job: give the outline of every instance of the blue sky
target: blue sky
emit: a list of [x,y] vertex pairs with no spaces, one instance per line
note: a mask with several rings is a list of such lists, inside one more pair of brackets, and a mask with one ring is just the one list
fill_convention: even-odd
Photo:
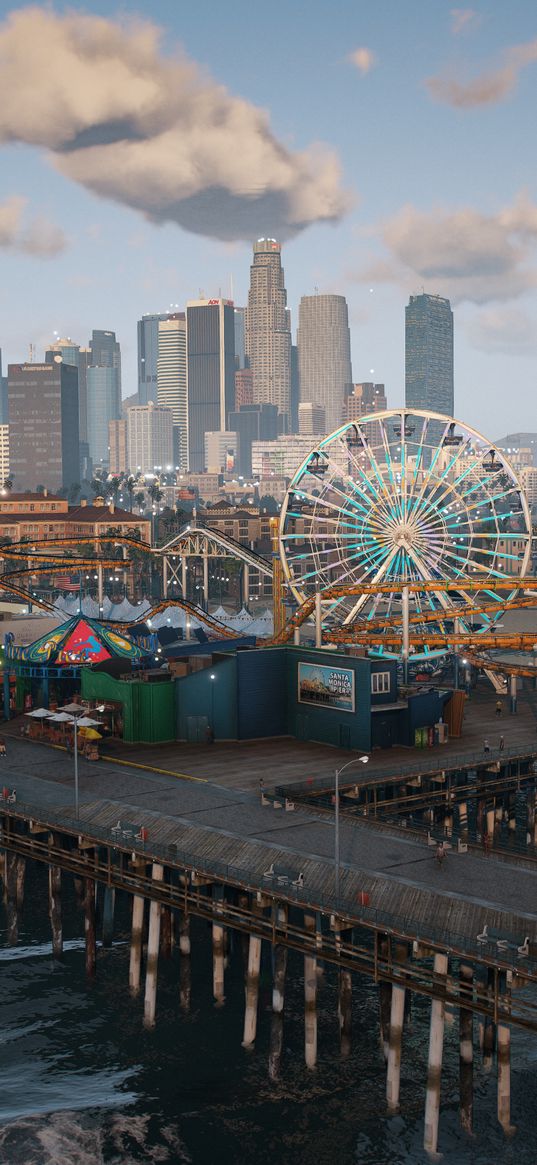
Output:
[[[0,68],[0,249],[3,276],[0,285],[0,341],[5,361],[25,359],[31,341],[40,356],[55,331],[85,343],[93,327],[115,329],[123,348],[123,395],[136,391],[136,321],[140,315],[199,295],[233,294],[237,303],[246,302],[252,237],[274,232],[273,214],[241,197],[219,221],[218,193],[204,200],[213,175],[262,186],[269,170],[275,172],[269,201],[281,180],[279,153],[285,154],[285,220],[292,235],[298,216],[311,223],[284,242],[284,266],[295,331],[299,298],[317,288],[346,294],[350,310],[354,380],[384,380],[390,405],[402,403],[404,391],[404,308],[409,293],[424,290],[450,296],[455,311],[456,415],[494,437],[519,429],[537,429],[535,390],[537,351],[537,188],[533,127],[537,80],[537,9],[527,0],[469,5],[441,0],[304,2],[276,0],[266,6],[238,0],[217,6],[213,0],[62,6],[16,6],[0,2],[0,61],[10,57],[13,72]],[[149,151],[136,178],[117,177],[114,146],[106,146],[87,167],[89,152],[73,130],[87,132],[131,116],[126,84],[102,48],[94,47],[86,85],[77,79],[77,58],[56,52],[68,11],[75,23],[84,14],[127,26],[126,41],[133,33],[129,20],[136,15],[162,28],[155,71],[166,93],[166,59],[187,58],[202,70],[204,94],[238,120],[236,129],[205,152],[192,211],[204,234],[184,228],[184,206],[170,212],[168,159]],[[197,127],[199,104],[187,105],[191,144],[178,170],[187,173],[193,155],[197,172],[204,122]],[[272,134],[266,162],[255,167],[259,133],[256,109],[266,110]],[[333,157],[302,155],[316,142],[324,143]],[[97,89],[107,90],[106,112],[101,104],[91,120]],[[57,91],[52,80],[56,60],[67,83]],[[52,18],[42,28],[36,18],[40,8]],[[218,85],[243,104],[232,106]],[[136,103],[136,66],[130,74]]]

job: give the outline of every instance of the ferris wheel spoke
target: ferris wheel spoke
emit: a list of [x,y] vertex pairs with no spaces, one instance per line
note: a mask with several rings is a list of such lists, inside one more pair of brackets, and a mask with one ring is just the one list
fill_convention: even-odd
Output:
[[380,504],[385,514],[386,518],[389,518],[392,511],[391,499],[384,480],[381,474],[376,460],[368,444],[360,430],[364,451],[367,455],[374,471],[376,481],[380,488],[380,496],[375,488],[372,479],[368,477],[363,468],[355,459],[351,453],[350,458],[356,471],[367,483],[373,497],[376,505]]

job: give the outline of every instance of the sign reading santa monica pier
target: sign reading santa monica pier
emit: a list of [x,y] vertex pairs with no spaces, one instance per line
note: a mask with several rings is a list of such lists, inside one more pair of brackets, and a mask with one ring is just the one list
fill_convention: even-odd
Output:
[[299,662],[298,667],[298,702],[304,703],[352,712],[355,710],[355,694],[354,671],[350,669],[341,669],[322,665]]

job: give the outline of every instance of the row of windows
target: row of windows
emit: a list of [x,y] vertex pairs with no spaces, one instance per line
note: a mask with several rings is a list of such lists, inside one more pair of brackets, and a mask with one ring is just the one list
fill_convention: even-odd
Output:
[[373,672],[371,675],[371,690],[372,694],[382,694],[390,692],[390,672]]

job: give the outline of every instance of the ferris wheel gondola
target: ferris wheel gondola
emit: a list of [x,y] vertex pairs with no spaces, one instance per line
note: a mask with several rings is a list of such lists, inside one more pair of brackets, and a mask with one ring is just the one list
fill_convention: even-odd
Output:
[[[444,592],[412,596],[414,630],[420,631],[420,612],[429,631],[436,612],[438,631],[452,625],[460,603],[488,607],[478,621],[483,632],[499,619],[510,592],[495,595],[486,585],[486,579],[512,578],[514,595],[517,575],[526,573],[531,551],[531,523],[526,498],[505,455],[475,430],[447,416],[418,410],[401,409],[372,414],[347,424],[320,441],[295,473],[281,510],[280,551],[286,583],[298,603],[330,587],[347,585],[354,592],[324,604],[324,619],[331,624],[359,623],[366,630],[369,619],[392,621],[400,608],[403,583],[443,579],[454,584]],[[383,594],[375,596],[355,593],[360,584],[383,584]],[[483,577],[483,591],[475,595],[475,582]],[[472,595],[465,593],[465,582],[472,581]],[[395,655],[379,646],[374,653]],[[425,649],[416,659],[433,653]]]

